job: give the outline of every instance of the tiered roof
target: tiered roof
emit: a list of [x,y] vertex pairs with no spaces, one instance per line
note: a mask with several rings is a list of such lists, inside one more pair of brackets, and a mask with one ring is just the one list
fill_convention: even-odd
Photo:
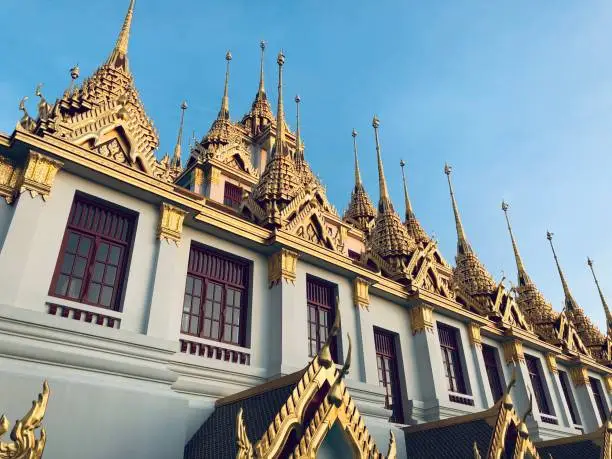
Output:
[[358,159],[357,144],[356,140],[357,132],[354,128],[352,134],[353,139],[355,183],[351,195],[350,201],[347,209],[344,215],[344,221],[348,222],[366,233],[370,231],[371,225],[377,215],[371,200],[366,191],[362,182]]

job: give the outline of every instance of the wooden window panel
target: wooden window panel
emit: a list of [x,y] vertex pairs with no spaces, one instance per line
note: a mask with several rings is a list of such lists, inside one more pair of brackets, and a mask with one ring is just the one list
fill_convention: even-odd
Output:
[[241,187],[229,182],[225,182],[224,191],[224,204],[231,207],[238,208],[242,200],[243,191]]
[[570,414],[573,424],[577,425],[581,425],[581,420],[578,413],[576,408],[575,401],[572,394],[571,389],[569,378],[566,372],[559,370],[558,373],[562,389]]
[[540,412],[547,415],[555,415],[551,410],[546,393],[544,382],[538,363],[538,359],[532,356],[527,356],[526,354],[525,358],[527,369],[531,380],[535,398]]
[[601,387],[598,380],[592,377],[589,377],[589,380],[593,395],[595,400],[596,406],[600,415],[602,422],[605,422],[608,417],[608,410],[602,395]]
[[397,357],[395,352],[394,335],[375,328],[374,333],[378,377],[380,385],[385,388],[386,393],[385,398],[385,408],[392,410],[391,422],[403,423],[403,413],[399,375],[397,365]]
[[245,342],[246,306],[249,268],[247,263],[201,247],[192,246],[188,266],[188,272],[184,295],[183,314],[181,325],[181,332],[187,334],[236,345],[243,346]]
[[109,309],[118,310],[131,243],[135,219],[134,215],[115,209],[96,200],[77,195],[73,201],[49,294],[55,296]]
[[[332,284],[314,278],[309,276],[307,279],[307,291],[309,356],[313,357],[320,351],[328,338],[330,330],[333,325],[334,320],[335,298],[335,288]],[[331,341],[330,349],[333,359],[337,361],[337,355],[336,336]]]
[[487,375],[487,376],[494,400],[500,399],[503,394],[503,388],[500,376],[500,371],[496,355],[496,351],[493,347],[483,344],[482,347],[483,358]]
[[454,392],[469,395],[466,390],[466,386],[463,374],[460,357],[459,348],[457,337],[458,330],[452,327],[438,323],[438,331],[442,356],[443,364],[448,385],[448,390]]

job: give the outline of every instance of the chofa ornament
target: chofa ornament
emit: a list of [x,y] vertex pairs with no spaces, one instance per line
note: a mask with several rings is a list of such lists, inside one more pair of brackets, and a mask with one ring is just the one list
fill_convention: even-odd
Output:
[[[39,394],[38,399],[32,402],[32,407],[28,413],[20,420],[16,422],[10,434],[11,442],[4,442],[0,440],[0,459],[39,459],[42,457],[46,442],[46,433],[44,428],[41,428],[41,423],[44,417],[50,392],[48,384],[45,380],[43,384],[43,391]],[[10,423],[3,414],[0,418],[0,438],[8,431]],[[36,436],[36,430],[40,427],[40,435],[38,439]]]

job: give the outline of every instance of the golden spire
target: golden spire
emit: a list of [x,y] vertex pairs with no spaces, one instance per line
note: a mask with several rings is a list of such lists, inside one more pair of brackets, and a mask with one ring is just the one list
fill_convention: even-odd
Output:
[[570,291],[561,268],[552,242],[553,237],[553,233],[547,231],[547,238],[549,241],[553,254],[560,277],[565,297],[564,303],[566,309],[572,312],[579,308],[578,304],[573,297]]
[[354,169],[355,177],[355,185],[356,187],[362,184],[361,176],[359,167],[357,147],[356,138],[358,134],[356,130],[354,128],[352,131],[353,142],[354,156],[354,163],[355,171]]
[[229,78],[230,62],[232,58],[231,52],[228,50],[225,57],[226,61],[226,69],[224,89],[224,94],[222,100],[221,108],[218,115],[218,119],[228,120],[230,119],[229,110],[229,98],[228,94]]
[[277,137],[275,145],[275,153],[284,154],[285,128],[284,109],[282,91],[282,68],[285,61],[285,57],[282,50],[278,54],[277,60],[278,68],[278,94],[277,117]]
[[393,211],[393,207],[389,197],[388,190],[384,173],[379,140],[378,131],[380,123],[378,117],[374,114],[372,125],[374,129],[376,146],[377,157],[379,178],[379,193],[380,195],[378,209],[379,212]]
[[426,243],[430,240],[427,234],[423,229],[416,217],[413,211],[411,203],[409,198],[406,179],[404,171],[405,161],[400,160],[404,190],[405,206],[405,221],[404,223],[408,233],[417,243]]
[[135,0],[130,0],[130,4],[123,23],[118,39],[112,52],[107,61],[107,64],[117,68],[121,68],[126,71],[129,70],[127,56],[130,32],[134,9],[135,4]]
[[591,271],[598,290],[603,307],[605,312],[607,325],[608,334],[612,336],[612,315],[610,311],[594,271],[593,266],[593,261],[587,257],[587,263]]
[[455,218],[456,228],[458,239],[457,246],[458,254],[467,254],[473,252],[471,247],[465,235],[457,205],[454,194],[451,178],[452,167],[445,163],[444,171],[447,176],[452,204]]
[[502,201],[501,207],[504,213],[514,252],[518,273],[518,286],[522,287],[532,283],[532,282],[527,273],[517,247],[509,219],[508,214],[509,205],[504,201]]
[[300,114],[299,107],[301,100],[300,96],[296,95],[294,100],[296,104],[296,153],[295,155],[298,160],[303,160],[303,155],[301,139],[300,132]]
[[258,97],[260,96],[265,97],[264,76],[264,56],[266,45],[266,43],[263,39],[260,43],[261,52],[260,63],[260,76],[258,92]]
[[187,103],[184,99],[180,106],[181,112],[179,129],[178,133],[177,140],[174,150],[174,154],[172,163],[172,167],[181,167],[181,147],[183,131],[184,122],[184,118],[185,112],[188,107]]
[[402,160],[400,160],[400,165],[402,173],[403,185],[404,191],[405,205],[406,219],[408,220],[413,214],[413,212],[411,204],[408,193],[406,180],[404,171],[405,163],[402,158]]

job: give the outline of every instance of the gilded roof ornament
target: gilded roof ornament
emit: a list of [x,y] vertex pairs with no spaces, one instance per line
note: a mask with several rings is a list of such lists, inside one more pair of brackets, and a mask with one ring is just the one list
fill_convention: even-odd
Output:
[[367,233],[370,229],[372,223],[376,216],[376,212],[372,203],[362,183],[358,159],[357,141],[356,140],[358,133],[354,128],[352,131],[354,159],[354,166],[355,182],[348,207],[344,215],[344,220],[354,225],[361,230]]
[[80,74],[80,69],[77,63],[75,66],[70,69],[70,71],[71,81],[69,86],[67,92],[70,93],[73,91],[76,80],[79,78]]
[[128,60],[127,56],[130,34],[132,20],[134,12],[135,0],[130,0],[129,8],[125,17],[124,22],[114,48],[106,63],[115,68],[120,68],[126,71],[129,71]]
[[185,111],[188,107],[187,103],[184,99],[180,106],[181,112],[179,129],[178,133],[177,140],[174,150],[174,154],[171,166],[175,168],[179,168],[183,166],[181,166],[181,146],[183,134],[184,120]]
[[232,53],[228,50],[225,57],[226,61],[226,70],[225,77],[224,90],[221,107],[218,115],[218,119],[230,120],[229,105],[229,97],[228,93],[229,87],[230,63],[232,59]]
[[406,164],[403,160],[400,160],[400,164],[402,175],[405,203],[405,225],[409,235],[418,243],[426,244],[430,240],[414,213],[412,207],[408,192],[406,179],[404,171],[404,168]]
[[460,216],[458,208],[456,201],[453,187],[451,179],[452,167],[445,162],[444,172],[447,176],[449,188],[451,199],[455,220],[457,234],[458,238],[457,247],[457,253],[462,254],[473,253],[472,249],[466,237]]
[[259,45],[261,50],[260,59],[260,70],[258,91],[257,92],[249,113],[243,117],[241,123],[249,128],[252,134],[256,136],[269,124],[271,124],[274,120],[274,116],[266,94],[264,83],[264,61],[266,45],[266,42],[262,40]]
[[558,271],[562,285],[564,293],[564,308],[570,312],[580,308],[576,301],[573,297],[566,281],[564,274],[562,270],[552,241],[554,233],[547,231],[546,236],[550,244],[551,248]]
[[606,318],[607,326],[607,331],[609,336],[612,336],[612,315],[606,301],[597,278],[593,266],[593,260],[587,257],[587,263],[592,273],[604,310]]
[[295,155],[298,160],[304,160],[303,154],[301,137],[300,132],[300,112],[299,108],[301,100],[299,94],[296,94],[294,100],[296,104],[296,155]]
[[501,208],[504,213],[507,225],[508,230],[510,235],[518,271],[518,286],[520,287],[532,283],[526,271],[515,240],[510,221],[508,215],[509,204],[502,200]]

